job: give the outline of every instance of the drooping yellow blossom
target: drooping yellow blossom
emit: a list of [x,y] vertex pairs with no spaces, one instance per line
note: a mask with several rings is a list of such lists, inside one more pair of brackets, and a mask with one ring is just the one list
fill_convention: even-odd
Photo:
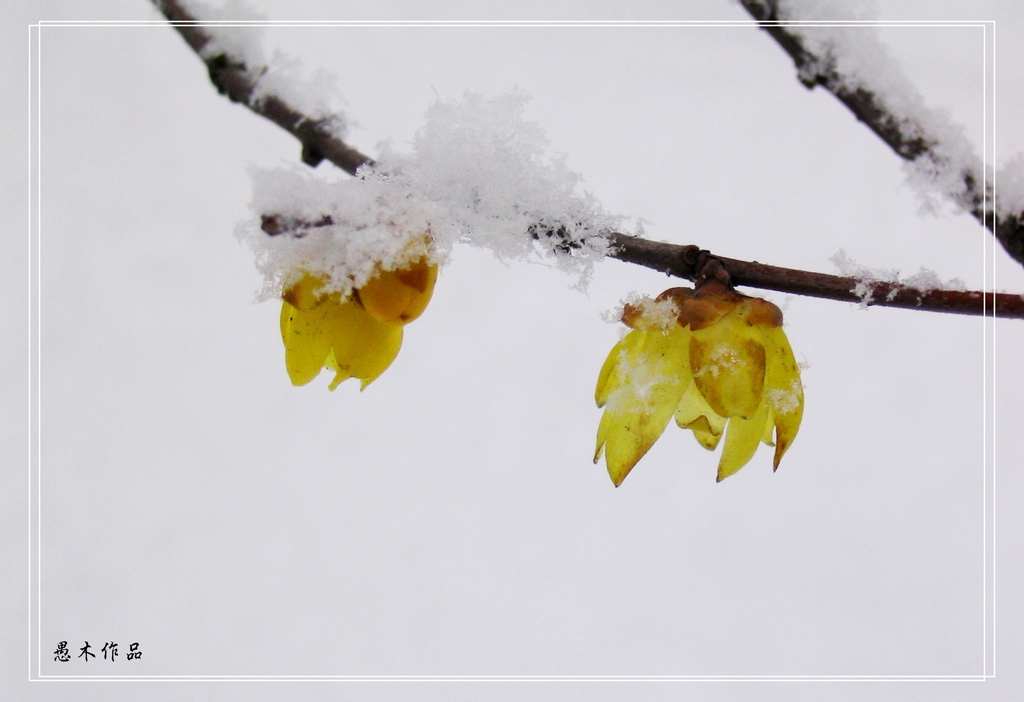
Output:
[[430,301],[439,267],[424,256],[398,270],[380,270],[363,286],[344,299],[339,293],[321,293],[326,282],[319,276],[305,274],[285,289],[280,322],[287,370],[292,383],[297,386],[311,382],[325,367],[336,373],[329,387],[332,391],[347,378],[358,378],[363,389],[387,369],[399,352],[403,337],[403,326],[420,316]]
[[725,434],[725,443],[718,468],[718,482],[738,471],[752,458],[760,441],[775,446],[774,470],[797,434],[803,413],[803,391],[798,367],[782,326],[782,313],[775,305],[762,299],[744,296],[716,281],[706,281],[696,289],[676,288],[665,291],[655,301],[640,305],[626,305],[622,320],[632,330],[614,346],[599,374],[595,398],[604,411],[598,431],[595,464],[604,453],[610,476],[616,487],[657,440],[673,416],[679,427],[692,430],[700,445],[713,451]]

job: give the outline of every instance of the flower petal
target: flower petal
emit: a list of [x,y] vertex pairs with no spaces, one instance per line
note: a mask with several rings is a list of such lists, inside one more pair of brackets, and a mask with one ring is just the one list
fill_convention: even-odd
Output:
[[282,337],[285,348],[285,361],[290,380],[296,386],[307,384],[318,375],[331,349],[330,341],[325,333],[323,322],[329,309],[327,305],[307,311],[303,311],[284,301],[280,318]]
[[598,402],[606,405],[598,431],[595,464],[604,452],[609,475],[616,486],[620,485],[630,471],[662,434],[690,381],[687,353],[689,331],[675,325],[667,332],[659,330],[633,330],[614,347],[602,370],[596,394]]
[[724,317],[717,323],[693,332],[689,357],[695,383],[710,406],[720,415],[727,418],[737,416],[748,418],[753,416],[761,403],[763,393],[766,367],[764,343],[761,329],[748,324],[738,315],[731,314]]
[[320,277],[307,274],[303,274],[298,281],[286,288],[282,294],[282,299],[298,309],[304,311],[311,311],[325,300],[326,296],[319,294],[320,289],[324,286],[324,280]]
[[763,435],[768,416],[768,407],[763,403],[751,419],[747,419],[737,416],[730,418],[724,446],[718,469],[717,483],[739,471],[753,456]]
[[678,426],[685,429],[690,429],[699,443],[709,450],[714,450],[717,446],[725,428],[727,420],[714,411],[701,394],[695,383],[690,383],[683,395],[675,413],[675,419]]
[[332,392],[343,382],[353,376],[340,368],[338,364],[332,349],[324,363],[325,367],[335,372],[335,376],[327,388]]
[[768,405],[768,416],[766,420],[762,438],[763,443],[769,446],[775,446],[774,437],[774,412],[770,403]]
[[623,358],[636,357],[638,346],[643,338],[642,334],[630,332],[616,343],[607,357],[600,371],[595,391],[595,402],[599,408],[604,407],[613,388],[608,384],[615,370]]
[[438,266],[429,262],[427,258],[423,257],[407,267],[397,270],[379,272],[364,286],[358,290],[358,297],[365,310],[377,321],[405,324],[419,317],[428,305],[437,279]]
[[360,379],[363,389],[386,370],[397,355],[402,344],[403,331],[400,325],[381,322],[373,318],[360,306],[351,300],[338,304],[322,305],[327,309],[324,324],[338,372]]
[[787,338],[781,327],[765,329],[766,348],[768,356],[768,363],[765,392],[766,403],[770,406],[775,429],[776,447],[773,465],[777,469],[782,457],[795,438],[799,429],[803,413],[804,395],[798,366]]

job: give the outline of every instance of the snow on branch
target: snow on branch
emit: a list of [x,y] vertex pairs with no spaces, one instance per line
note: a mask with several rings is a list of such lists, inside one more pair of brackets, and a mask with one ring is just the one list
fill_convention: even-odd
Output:
[[888,276],[878,277],[866,269],[853,271],[840,269],[845,275],[829,275],[716,256],[694,245],[678,245],[652,241],[614,232],[610,237],[612,249],[610,256],[684,279],[716,278],[729,285],[744,286],[833,300],[855,302],[862,306],[879,306],[968,315],[991,315],[1002,317],[1024,319],[1024,296],[1016,294],[961,290],[943,286],[933,275],[919,275],[903,281]]
[[[331,109],[330,102],[310,102],[310,96],[325,96],[324,87],[331,85],[332,78],[321,70],[309,85],[302,85],[294,61],[290,65],[281,57],[275,57],[275,65],[287,64],[286,70],[271,71],[264,61],[252,25],[237,20],[245,11],[240,5],[227,7],[220,13],[235,20],[221,23],[232,28],[232,32],[211,33],[206,27],[217,22],[199,21],[186,6],[202,6],[195,0],[152,0],[157,7],[207,66],[211,80],[221,94],[273,122],[295,136],[302,145],[302,161],[311,166],[317,166],[324,158],[353,176],[361,166],[373,163],[372,159],[345,143],[346,123],[337,110]],[[215,20],[214,9],[203,7],[203,13]]]
[[[961,130],[940,111],[926,107],[922,97],[886,57],[885,48],[867,26],[856,27],[857,41],[851,41],[851,28],[835,27],[835,21],[864,19],[850,15],[844,3],[823,3],[810,0],[739,0],[745,9],[794,61],[798,79],[809,89],[819,86],[832,93],[857,117],[908,163],[910,182],[923,192],[927,203],[936,195],[951,202],[990,229],[1010,256],[1024,265],[1024,192],[994,202],[991,174],[986,172]],[[1003,178],[1003,187],[1010,185],[1011,173]]]
[[[254,248],[266,281],[264,296],[277,296],[292,272],[322,273],[340,293],[365,283],[378,263],[389,270],[422,253],[409,247],[408,233],[431,238],[433,254],[442,260],[453,243],[464,242],[489,247],[500,257],[522,257],[538,249],[554,255],[559,266],[573,270],[584,282],[592,264],[605,255],[693,281],[714,278],[724,283],[856,303],[961,314],[1024,318],[1024,296],[931,287],[933,281],[870,279],[855,275],[827,275],[717,256],[695,245],[675,245],[648,240],[621,232],[622,218],[605,214],[591,195],[577,192],[578,177],[560,160],[545,159],[546,140],[539,126],[521,119],[526,96],[520,92],[488,100],[468,93],[462,100],[436,103],[428,114],[426,126],[417,134],[411,155],[385,151],[377,162],[343,142],[345,120],[317,111],[303,112],[304,99],[280,81],[268,81],[269,69],[252,59],[259,54],[237,38],[233,43],[215,36],[176,0],[152,0],[209,68],[211,79],[222,93],[292,133],[302,143],[302,160],[311,166],[326,158],[356,179],[331,181],[298,170],[256,174],[254,201],[262,223],[241,233]],[[915,143],[894,127],[893,138],[919,154],[930,148],[926,142]],[[859,90],[865,105],[874,105],[871,93]]]
[[[329,279],[328,291],[345,294],[365,283],[379,266],[389,271],[409,262],[402,257],[418,256],[406,248],[409,233],[427,235],[434,262],[443,262],[456,242],[487,248],[501,260],[525,259],[536,253],[550,255],[558,266],[585,284],[593,264],[607,254],[606,232],[620,227],[624,218],[605,214],[593,196],[578,190],[579,178],[560,158],[546,158],[546,139],[540,126],[524,119],[526,92],[515,91],[489,99],[469,92],[461,99],[436,102],[427,112],[425,125],[415,134],[410,154],[385,148],[374,166],[364,166],[356,179],[328,180],[300,170],[277,170],[256,172],[253,208],[260,216],[272,212],[275,234],[291,229],[289,236],[266,236],[268,229],[254,226],[240,231],[242,238],[256,251],[258,264],[265,276],[264,298],[277,298],[297,270]],[[317,226],[297,226],[310,221]]]

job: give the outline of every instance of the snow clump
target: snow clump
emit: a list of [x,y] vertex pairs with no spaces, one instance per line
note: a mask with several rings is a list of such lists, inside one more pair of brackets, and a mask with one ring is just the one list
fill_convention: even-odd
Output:
[[256,251],[257,265],[264,277],[263,299],[274,298],[302,272],[328,278],[327,290],[346,294],[366,283],[376,270],[397,268],[422,255],[422,242],[427,239],[432,258],[442,264],[456,242],[489,248],[501,260],[531,259],[539,254],[553,258],[557,266],[575,275],[580,286],[585,284],[594,263],[607,253],[606,231],[622,229],[623,217],[607,215],[593,196],[580,190],[581,177],[567,167],[564,157],[546,157],[547,140],[540,126],[523,118],[529,96],[522,89],[490,98],[467,92],[461,99],[437,101],[428,109],[424,126],[415,135],[408,153],[385,145],[375,165],[362,168],[356,178],[328,178],[295,168],[255,172],[252,207],[257,217],[272,214],[281,222],[295,224],[290,232],[270,237],[256,225],[243,225],[238,235]]

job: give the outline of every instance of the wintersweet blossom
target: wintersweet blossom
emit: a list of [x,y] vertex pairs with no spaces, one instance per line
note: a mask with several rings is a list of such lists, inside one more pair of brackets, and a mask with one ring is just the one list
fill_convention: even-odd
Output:
[[309,383],[326,367],[336,373],[328,389],[333,390],[343,381],[353,377],[361,380],[361,390],[382,374],[397,356],[403,339],[403,326],[420,316],[430,301],[439,267],[425,256],[395,270],[378,270],[366,284],[346,296],[336,292],[323,293],[326,281],[320,276],[304,273],[282,293],[283,303],[280,322],[287,370],[292,383],[297,386]]
[[702,282],[696,289],[672,288],[653,301],[625,305],[622,321],[632,329],[614,346],[600,372],[595,395],[598,407],[605,407],[598,431],[595,464],[604,453],[609,474],[617,487],[662,434],[673,415],[679,427],[691,430],[701,446],[713,451],[725,434],[725,443],[718,468],[718,482],[738,471],[752,458],[760,441],[775,446],[774,470],[795,438],[803,415],[804,396],[798,366],[782,326],[782,314],[778,307],[762,299],[742,295],[715,280]]

